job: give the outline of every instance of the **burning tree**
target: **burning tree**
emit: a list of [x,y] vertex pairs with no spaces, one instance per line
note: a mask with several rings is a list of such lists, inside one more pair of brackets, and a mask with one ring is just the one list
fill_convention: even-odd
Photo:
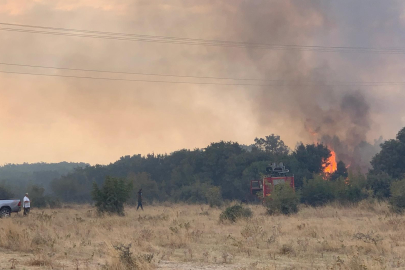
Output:
[[331,150],[330,151],[330,156],[325,162],[323,168],[323,172],[326,174],[330,174],[334,173],[337,169],[336,155],[335,151]]
[[294,171],[295,177],[295,183],[296,187],[302,187],[303,179],[311,179],[314,174],[322,174],[326,165],[327,161],[331,156],[330,150],[326,146],[322,144],[307,144],[309,145],[300,144],[293,153],[292,155],[294,159],[292,163],[292,171]]

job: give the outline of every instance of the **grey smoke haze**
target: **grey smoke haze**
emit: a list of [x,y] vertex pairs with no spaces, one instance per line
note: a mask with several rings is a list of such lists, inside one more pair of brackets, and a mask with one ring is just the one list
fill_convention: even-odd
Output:
[[[274,133],[279,134],[291,148],[298,141],[309,142],[337,138],[344,151],[337,155],[344,160],[352,159],[360,143],[365,140],[372,142],[381,135],[390,139],[405,123],[403,100],[405,96],[401,88],[385,86],[381,88],[316,85],[290,85],[274,87],[216,86],[114,82],[37,77],[0,74],[0,163],[47,161],[84,161],[92,163],[107,163],[125,154],[170,152],[182,148],[204,147],[212,141],[231,140],[250,145],[254,138]],[[280,44],[339,46],[398,47],[404,45],[405,8],[401,1],[323,1],[319,0],[237,1],[130,1],[118,0],[34,1],[0,0],[1,21],[27,24],[118,32]],[[296,81],[402,81],[404,55],[382,55],[259,50],[113,41],[0,32],[0,61],[19,63],[187,75],[290,80]],[[14,68],[0,66],[0,70],[86,75],[95,74]],[[137,76],[144,79],[158,79],[145,76]]]

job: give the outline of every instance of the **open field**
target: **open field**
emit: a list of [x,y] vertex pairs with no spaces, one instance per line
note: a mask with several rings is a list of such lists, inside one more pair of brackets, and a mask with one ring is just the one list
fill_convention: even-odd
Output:
[[354,208],[346,208],[330,206],[319,208],[302,208],[298,214],[289,217],[283,216],[267,216],[262,206],[250,206],[255,214],[251,220],[241,220],[234,224],[220,224],[218,221],[221,210],[202,205],[174,205],[146,207],[144,213],[133,208],[126,208],[126,217],[110,216],[98,217],[90,206],[72,206],[60,209],[34,210],[28,219],[16,214],[9,218],[0,220],[0,269],[10,269],[15,258],[15,269],[126,269],[120,258],[123,253],[116,250],[115,246],[132,244],[132,270],[138,265],[139,269],[265,269],[405,269],[405,217],[390,214],[387,205],[371,204],[365,202]]

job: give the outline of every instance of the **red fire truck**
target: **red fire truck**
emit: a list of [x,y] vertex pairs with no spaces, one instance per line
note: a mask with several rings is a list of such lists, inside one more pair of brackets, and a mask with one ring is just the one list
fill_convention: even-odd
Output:
[[267,167],[266,170],[268,174],[259,180],[251,180],[250,186],[251,194],[257,197],[262,197],[264,198],[271,195],[271,193],[276,185],[280,184],[287,183],[294,189],[294,176],[287,176],[289,170],[285,168],[283,163],[278,164],[274,163],[270,165],[272,166]]

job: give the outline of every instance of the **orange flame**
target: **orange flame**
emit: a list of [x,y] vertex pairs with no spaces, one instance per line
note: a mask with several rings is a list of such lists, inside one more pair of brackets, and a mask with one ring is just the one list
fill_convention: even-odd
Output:
[[337,169],[336,155],[335,151],[331,150],[331,155],[328,159],[327,162],[329,165],[325,167],[324,168],[324,173],[326,173],[330,174],[336,171]]

